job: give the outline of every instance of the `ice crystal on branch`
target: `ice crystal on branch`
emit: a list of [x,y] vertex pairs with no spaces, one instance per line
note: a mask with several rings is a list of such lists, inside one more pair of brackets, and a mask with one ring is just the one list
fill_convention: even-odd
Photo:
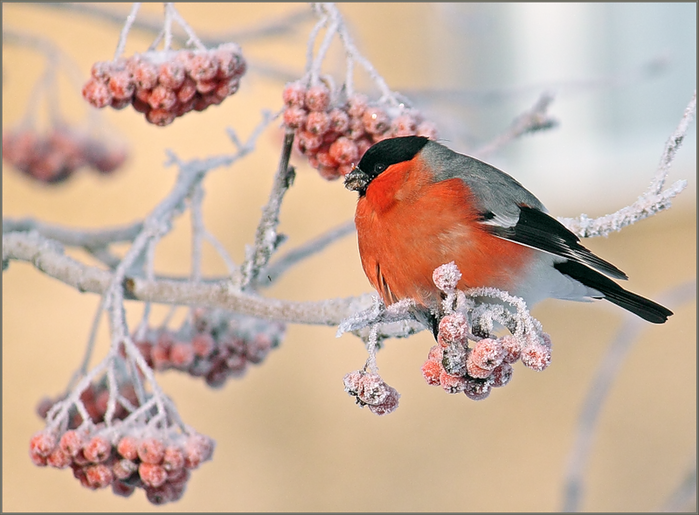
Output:
[[[165,3],[165,48],[161,51],[151,50],[129,57],[121,57],[125,37],[130,27],[129,20],[125,26],[115,60],[95,63],[92,68],[91,77],[85,84],[82,91],[83,97],[93,106],[99,108],[110,106],[115,109],[122,109],[130,105],[138,112],[143,113],[148,122],[160,126],[169,125],[177,118],[191,111],[202,111],[213,105],[217,105],[238,91],[241,78],[248,68],[240,48],[235,42],[223,43],[214,48],[208,49],[203,45],[170,3]],[[176,50],[170,48],[172,20],[176,21],[190,34],[190,40],[197,48]],[[137,3],[130,17],[132,23],[137,10]]]

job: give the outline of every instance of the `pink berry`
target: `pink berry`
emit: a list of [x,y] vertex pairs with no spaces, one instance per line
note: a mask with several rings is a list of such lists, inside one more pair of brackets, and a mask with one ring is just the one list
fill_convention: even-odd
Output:
[[304,130],[305,131],[299,131],[297,135],[299,142],[300,147],[305,151],[318,149],[322,143],[322,137],[318,135]]
[[73,458],[81,449],[85,443],[82,434],[75,430],[67,430],[62,436],[59,443],[60,448],[67,454]]
[[205,358],[209,356],[215,348],[216,344],[211,334],[209,333],[198,333],[193,337],[192,342],[192,347],[196,356],[201,358]]
[[358,162],[358,148],[355,142],[346,137],[342,136],[335,141],[330,147],[330,155],[340,164],[350,164]]
[[184,448],[184,457],[185,459],[184,466],[189,469],[196,469],[201,463],[210,459],[214,448],[214,442],[206,436],[199,434],[195,434],[188,437],[187,441]]
[[83,449],[84,456],[91,462],[96,463],[105,461],[110,456],[111,450],[111,444],[105,437],[98,435],[92,438]]
[[484,379],[492,375],[492,369],[486,369],[481,367],[474,363],[474,361],[468,358],[466,364],[466,369],[469,376],[475,378]]
[[505,355],[505,351],[500,341],[496,339],[486,338],[479,341],[474,347],[469,357],[469,361],[473,362],[475,366],[488,370],[492,370],[503,362]]
[[390,129],[393,136],[397,137],[414,135],[416,133],[417,123],[415,116],[408,114],[402,114],[392,120]]
[[132,79],[131,73],[125,70],[114,72],[111,76],[108,83],[109,90],[115,100],[120,100],[131,99],[135,90],[135,85]]
[[317,168],[319,175],[324,179],[328,181],[333,181],[339,179],[341,175],[340,176],[339,170],[335,167],[324,166],[320,163]]
[[67,467],[71,464],[72,460],[71,456],[64,452],[61,447],[56,447],[52,452],[47,458],[47,464],[53,467],[61,469]]
[[107,81],[112,73],[113,67],[112,63],[107,61],[107,62],[95,62],[91,68],[91,76],[96,79],[100,81]]
[[112,99],[112,95],[106,83],[100,80],[92,78],[83,86],[82,93],[83,97],[93,106],[99,108],[103,108],[111,104]]
[[30,441],[30,452],[37,454],[38,456],[47,457],[52,452],[56,445],[56,438],[52,433],[41,431],[33,435]]
[[185,460],[183,452],[180,448],[170,446],[165,449],[162,465],[167,472],[178,470],[184,468]]
[[111,469],[107,466],[103,464],[97,464],[91,466],[85,467],[84,471],[88,486],[94,489],[107,487],[111,484],[114,478]]
[[138,472],[141,479],[146,486],[153,487],[158,487],[164,484],[167,479],[167,472],[162,466],[150,463],[141,463],[138,468]]
[[145,60],[141,60],[134,66],[131,69],[133,77],[133,81],[137,90],[150,90],[154,88],[158,81],[158,70],[155,65]]
[[334,108],[329,112],[330,124],[330,130],[342,134],[346,132],[349,128],[350,120],[349,115],[345,111],[338,108]]
[[286,108],[283,115],[284,125],[290,128],[295,129],[304,127],[306,122],[307,117],[307,113],[304,109],[297,106],[291,106]]
[[184,66],[176,61],[164,61],[158,68],[158,83],[168,89],[175,90],[181,87],[186,77]]
[[439,376],[439,383],[446,392],[451,393],[458,393],[464,390],[467,381],[464,377],[447,373],[446,370],[442,369]]
[[112,492],[116,495],[124,497],[128,497],[133,494],[135,490],[135,486],[130,485],[121,481],[114,481],[112,484]]
[[114,476],[118,479],[126,479],[130,477],[138,468],[138,464],[133,461],[126,459],[122,459],[116,461],[112,466],[112,471]]
[[191,78],[198,82],[203,81],[208,81],[215,78],[218,68],[218,64],[214,56],[206,52],[199,52],[192,54],[186,62],[185,67],[188,74]]
[[133,436],[129,435],[124,435],[119,441],[116,448],[118,453],[124,458],[128,460],[136,460],[138,457],[138,446],[139,444],[138,439]]
[[216,90],[219,85],[219,80],[214,78],[207,80],[200,80],[196,82],[196,87],[197,91],[203,95],[211,92]]
[[440,384],[440,375],[443,369],[440,363],[436,361],[428,360],[423,364],[421,370],[424,378],[428,384],[436,386]]
[[169,359],[173,366],[181,369],[185,369],[193,362],[195,357],[193,348],[190,342],[177,342],[171,346],[169,353]]
[[488,379],[471,379],[466,382],[464,390],[463,390],[466,396],[473,400],[482,400],[488,397],[491,391],[492,382]]
[[214,52],[214,55],[218,64],[218,67],[216,77],[219,79],[228,79],[232,77],[237,73],[243,59],[239,52],[239,48],[234,44],[220,45]]
[[283,100],[286,105],[290,107],[304,108],[305,102],[306,88],[299,82],[293,82],[286,85],[282,94]]
[[373,135],[382,134],[387,131],[390,125],[390,121],[385,111],[378,107],[368,107],[364,112],[362,116],[362,121],[364,125],[364,129],[369,133]]
[[536,371],[542,371],[550,365],[551,361],[551,348],[542,344],[531,344],[526,346],[522,350],[520,360],[527,367]]
[[325,85],[319,84],[318,85],[312,86],[306,91],[305,98],[305,106],[311,111],[326,111],[330,102],[330,93],[328,89]]
[[178,101],[184,103],[190,101],[195,95],[197,91],[196,82],[192,79],[190,77],[186,77],[182,83],[177,93],[177,97]]
[[369,410],[373,413],[377,415],[384,415],[393,412],[398,406],[400,395],[396,390],[389,386],[389,394],[383,402],[379,404],[373,405],[369,405]]
[[154,109],[159,109],[168,110],[172,108],[177,101],[177,97],[174,91],[161,84],[160,84],[152,90],[148,100],[149,105]]
[[162,460],[164,456],[165,448],[164,444],[159,440],[152,437],[142,439],[138,447],[138,455],[142,462],[152,464],[159,464]]
[[508,363],[503,363],[492,371],[492,387],[500,387],[504,386],[510,382],[513,372],[513,367]]
[[505,352],[505,355],[503,361],[506,363],[513,363],[520,359],[522,346],[520,341],[512,335],[506,335],[501,338],[501,343]]
[[308,114],[306,121],[305,130],[313,134],[320,135],[324,134],[328,131],[330,124],[330,120],[328,114],[324,112],[320,111],[313,111]]
[[361,118],[368,105],[368,99],[365,95],[361,94],[353,94],[348,100],[348,113],[351,118]]
[[159,126],[166,126],[172,123],[176,117],[175,112],[170,110],[164,109],[151,109],[146,115],[146,119],[152,124]]
[[455,312],[451,314],[446,315],[442,318],[439,325],[438,340],[439,344],[443,347],[447,347],[455,345],[466,345],[468,341],[468,336],[470,332],[466,317],[461,312]]

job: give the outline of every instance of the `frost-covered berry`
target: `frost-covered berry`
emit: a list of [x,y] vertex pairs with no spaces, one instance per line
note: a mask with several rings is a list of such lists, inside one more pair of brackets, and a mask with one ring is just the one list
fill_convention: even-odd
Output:
[[326,86],[322,84],[320,84],[309,87],[305,94],[305,105],[309,111],[325,111],[328,109],[330,102],[330,92]]

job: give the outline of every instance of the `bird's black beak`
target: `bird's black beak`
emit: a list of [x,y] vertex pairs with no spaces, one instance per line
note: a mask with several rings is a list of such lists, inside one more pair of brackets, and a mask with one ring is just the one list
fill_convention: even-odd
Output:
[[360,195],[364,193],[370,181],[370,177],[359,168],[355,166],[352,171],[345,176],[344,183],[345,188],[352,191],[356,191],[360,193]]

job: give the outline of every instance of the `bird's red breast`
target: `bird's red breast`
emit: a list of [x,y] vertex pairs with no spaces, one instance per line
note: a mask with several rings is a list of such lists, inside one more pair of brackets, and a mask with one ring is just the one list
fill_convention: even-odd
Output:
[[430,169],[419,154],[411,160],[392,165],[372,181],[358,202],[355,219],[360,256],[365,274],[387,305],[405,298],[412,298],[424,306],[434,307],[439,300],[439,293],[432,279],[433,271],[440,265],[454,261],[463,275],[458,288],[489,286],[513,292],[523,268],[533,257],[534,249],[490,235],[477,221],[479,215],[474,205],[472,193],[460,178],[452,178],[436,182]]

